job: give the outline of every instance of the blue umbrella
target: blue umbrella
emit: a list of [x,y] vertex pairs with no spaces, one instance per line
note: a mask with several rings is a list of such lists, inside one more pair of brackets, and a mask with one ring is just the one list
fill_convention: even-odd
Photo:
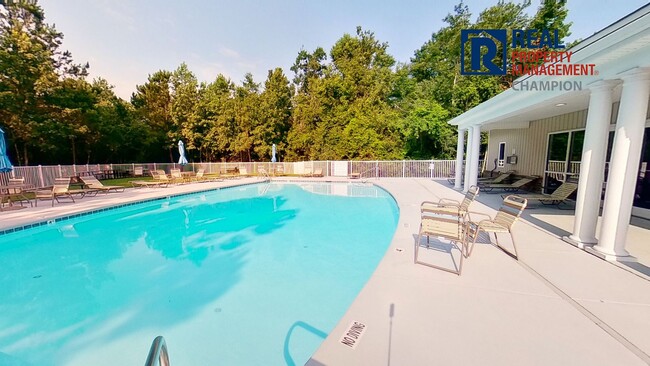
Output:
[[272,158],[271,160],[274,164],[277,161],[276,156],[276,146],[274,143],[272,146]]
[[12,171],[13,167],[7,156],[6,151],[6,145],[4,137],[4,132],[1,128],[0,131],[0,172],[7,172]]
[[189,164],[185,156],[185,149],[182,140],[179,140],[178,145],[179,152],[180,156],[178,163],[178,164],[183,165]]

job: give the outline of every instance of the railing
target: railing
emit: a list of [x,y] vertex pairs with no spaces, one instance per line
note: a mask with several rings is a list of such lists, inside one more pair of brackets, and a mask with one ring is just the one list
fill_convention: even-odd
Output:
[[152,344],[147,358],[144,366],[170,366],[168,352],[165,340],[162,336],[157,336],[154,340]]
[[267,176],[286,175],[300,175],[318,170],[322,171],[323,175],[329,177],[346,177],[352,173],[363,173],[363,178],[419,178],[442,179],[449,177],[455,167],[455,160],[401,160],[397,161],[319,161],[285,162],[278,163],[264,162],[191,163],[183,167],[175,163],[147,163],[113,164],[61,165],[16,166],[11,173],[0,173],[0,183],[4,184],[10,176],[25,177],[25,183],[39,188],[53,185],[55,178],[94,174],[101,178],[132,176],[137,168],[142,168],[145,172],[160,169],[167,171],[180,168],[187,171],[196,171],[201,168],[205,169],[205,174],[219,174],[236,169],[240,170],[245,169],[249,174],[260,175],[262,169],[267,172]]

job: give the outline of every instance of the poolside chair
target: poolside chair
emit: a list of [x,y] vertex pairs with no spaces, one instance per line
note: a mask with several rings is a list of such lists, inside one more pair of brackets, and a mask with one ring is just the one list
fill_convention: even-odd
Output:
[[241,168],[239,168],[239,177],[247,177],[252,175],[248,173],[247,168],[243,167]]
[[305,169],[304,173],[300,175],[302,176],[300,177],[312,177],[313,175],[313,170],[311,169]]
[[205,174],[205,169],[203,168],[199,168],[201,169],[198,169],[195,175],[191,177],[191,181],[196,182],[201,182],[218,181],[222,181],[222,179],[219,179],[218,176],[214,175],[210,176],[210,175]]
[[578,186],[576,183],[564,182],[551,194],[531,194],[521,195],[529,201],[532,200],[538,200],[544,205],[554,205],[561,210],[560,204],[565,204],[569,196],[577,190]]
[[33,186],[24,184],[25,179],[23,176],[18,178],[9,178],[8,183],[6,187],[8,201],[11,205],[14,202],[19,202],[22,207],[24,202],[30,203],[30,207],[34,206],[31,201],[25,194],[25,188]]
[[312,174],[312,177],[323,177],[323,172],[322,168],[318,168],[320,169],[315,169]]
[[[463,260],[465,256],[467,240],[465,225],[462,218],[464,216],[460,211],[460,205],[454,209],[450,209],[450,205],[428,202],[421,204],[421,222],[415,246],[414,263],[461,275]],[[449,254],[453,267],[446,266],[428,261],[426,262],[420,259],[420,249],[421,245],[432,251],[428,253],[444,252]],[[438,241],[442,239],[450,241],[447,245],[441,242],[434,244],[430,243],[430,238]],[[453,253],[455,248],[459,251],[458,262],[454,257]],[[422,245],[422,237],[427,237],[426,244]]]
[[163,183],[170,184],[178,182],[178,180],[176,179],[171,178],[166,174],[164,170],[155,170],[151,172],[151,173],[154,180]]
[[166,182],[158,180],[154,180],[144,181],[140,180],[138,181],[129,181],[134,188],[151,187],[168,187],[169,183],[170,182]]
[[124,186],[110,186],[102,184],[96,177],[92,176],[88,176],[80,177],[81,181],[83,182],[85,186],[91,189],[95,189],[101,192],[107,193],[111,191],[118,192],[124,192]]
[[[493,219],[488,215],[475,212],[469,212],[470,217],[476,215],[487,217],[488,218],[477,222],[471,219],[467,223],[468,244],[466,255],[470,256],[480,232],[486,232],[487,234],[494,233],[496,246],[512,257],[518,260],[518,255],[514,237],[512,234],[512,228],[514,224],[518,219],[527,205],[527,199],[514,195],[508,195],[504,200],[499,210]],[[497,233],[508,233],[511,237],[513,252],[511,252],[501,245],[498,240]],[[471,244],[468,243],[471,238]]]
[[163,170],[152,170],[150,172],[154,180],[140,180],[130,181],[131,185],[135,188],[150,187],[167,187],[171,182]]
[[52,206],[53,208],[55,200],[59,204],[59,198],[64,197],[69,198],[74,204],[75,202],[73,194],[80,194],[82,198],[87,192],[90,192],[91,190],[72,190],[69,188],[70,182],[70,177],[66,178],[56,178],[54,183],[52,187],[48,189],[35,190],[35,205],[36,207],[39,199],[48,199],[52,200]]
[[171,181],[174,183],[180,183],[180,184],[189,182],[190,180],[188,176],[188,178],[184,177],[180,169],[171,169],[170,172]]
[[436,212],[444,209],[443,206],[445,206],[450,214],[456,213],[462,217],[460,218],[464,221],[469,210],[469,206],[475,199],[479,192],[479,187],[475,186],[470,186],[462,201],[443,198],[437,202],[425,201],[421,203],[421,213],[425,216],[429,210]]
[[501,172],[495,177],[490,177],[478,178],[478,182],[479,186],[481,186],[487,184],[498,184],[502,183],[515,172],[511,170],[512,171]]
[[534,181],[538,177],[523,177],[514,182],[509,184],[496,183],[489,183],[481,185],[479,184],[481,188],[484,192],[490,192],[495,189],[501,189],[507,192],[516,192],[524,186]]

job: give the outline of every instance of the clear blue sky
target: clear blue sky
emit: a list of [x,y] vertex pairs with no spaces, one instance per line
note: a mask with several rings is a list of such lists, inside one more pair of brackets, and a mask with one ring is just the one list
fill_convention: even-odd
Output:
[[[408,62],[413,53],[443,25],[442,19],[451,12],[458,0],[375,1],[359,0],[276,0],[272,1],[228,0],[187,0],[183,1],[155,0],[42,0],[38,3],[44,8],[47,21],[64,34],[63,48],[71,51],[76,62],[89,62],[91,77],[101,76],[114,86],[118,96],[129,99],[137,84],[145,83],[149,74],[161,69],[173,70],[185,61],[200,81],[212,81],[220,72],[239,84],[246,72],[251,72],[257,82],[264,82],[269,68],[282,67],[290,80],[294,75],[289,69],[301,48],[311,51],[319,46],[329,52],[333,44],[345,33],[354,33],[357,25],[374,32],[378,40],[389,43],[389,51],[399,62]],[[569,20],[573,22],[572,35],[567,41],[586,37],[646,4],[647,0],[568,0]],[[498,0],[465,0],[475,19],[479,12]],[[541,0],[533,0],[528,13],[535,12]]]

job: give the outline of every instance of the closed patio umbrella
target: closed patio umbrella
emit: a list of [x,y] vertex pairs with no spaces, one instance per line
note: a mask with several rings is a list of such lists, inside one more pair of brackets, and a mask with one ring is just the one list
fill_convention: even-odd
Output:
[[6,144],[4,136],[4,132],[1,128],[0,131],[0,172],[7,172],[12,171],[13,167],[7,156],[6,151]]
[[183,165],[189,164],[185,156],[185,152],[184,145],[181,139],[180,141],[179,139],[178,146],[180,157],[178,163],[178,164]]
[[277,161],[276,156],[276,146],[274,143],[272,146],[272,160],[271,160],[274,164]]

